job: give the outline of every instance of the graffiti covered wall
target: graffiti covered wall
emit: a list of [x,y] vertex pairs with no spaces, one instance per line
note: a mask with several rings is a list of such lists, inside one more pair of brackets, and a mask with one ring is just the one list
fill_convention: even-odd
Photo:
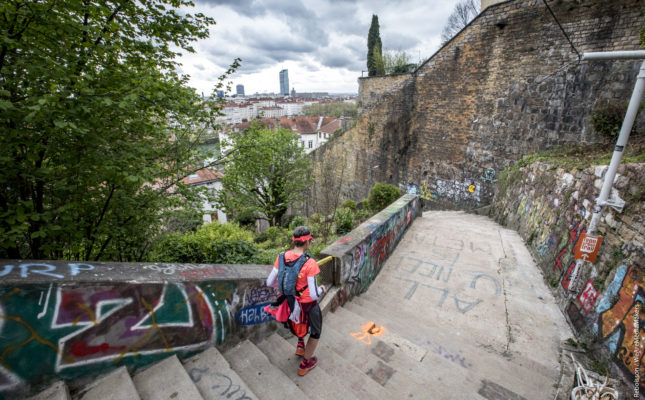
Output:
[[266,323],[273,319],[261,309],[276,298],[275,290],[263,285],[270,266],[172,264],[68,263],[57,261],[22,263],[3,260],[0,264],[0,275],[3,279],[0,289],[0,398],[9,394],[26,393],[47,384],[55,378],[71,379],[102,373],[122,365],[135,369],[157,361],[173,353],[189,355],[210,345],[226,346],[230,342],[263,329],[272,329]]
[[409,225],[421,213],[419,196],[407,194],[403,196],[384,210],[374,216],[321,252],[324,256],[330,255],[336,257],[336,280],[341,288],[335,300],[336,304],[342,305],[347,299],[365,292],[379,273],[384,262],[394,249]]
[[[500,179],[504,181],[489,212],[497,221],[519,231],[561,302],[562,310],[579,339],[600,349],[598,356],[608,360],[616,367],[614,372],[623,376],[626,382],[633,383],[642,359],[645,336],[640,311],[643,303],[645,283],[645,218],[642,212],[645,207],[645,199],[642,191],[645,186],[645,163],[627,163],[620,166],[614,184],[614,193],[627,202],[622,213],[606,207],[596,233],[604,238],[595,264],[586,263],[579,276],[574,280],[572,273],[576,263],[574,256],[575,249],[590,223],[595,199],[599,193],[607,166],[600,166],[566,170],[544,162],[535,162],[528,166],[507,170]],[[640,387],[645,390],[644,374],[640,373]]]

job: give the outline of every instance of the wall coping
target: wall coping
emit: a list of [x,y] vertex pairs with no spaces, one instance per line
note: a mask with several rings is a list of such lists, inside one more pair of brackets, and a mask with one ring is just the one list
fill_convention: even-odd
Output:
[[400,211],[401,207],[418,197],[417,195],[407,194],[402,196],[383,210],[370,218],[353,230],[332,244],[321,251],[321,255],[329,255],[340,258],[352,251],[352,249],[369,237],[377,227],[386,222],[395,213]]
[[90,262],[84,261],[24,260],[0,259],[0,275],[3,285],[12,284],[37,284],[57,282],[63,283],[135,283],[140,284],[188,281],[195,282],[203,281],[226,280],[265,279],[272,267],[268,265],[228,264],[155,263]]

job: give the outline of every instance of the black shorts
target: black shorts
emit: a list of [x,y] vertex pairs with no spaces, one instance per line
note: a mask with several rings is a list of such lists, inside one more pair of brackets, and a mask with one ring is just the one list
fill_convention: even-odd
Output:
[[[311,338],[318,339],[320,338],[322,329],[322,313],[320,308],[317,302],[315,301],[308,303],[302,303],[300,304],[302,311],[302,313],[308,326],[308,332]],[[291,324],[287,323],[287,325],[292,332],[292,333],[297,334],[292,330]]]
[[322,313],[320,308],[317,302],[314,302],[314,306],[310,308],[308,312],[309,332],[311,338],[318,339],[320,338],[322,329]]

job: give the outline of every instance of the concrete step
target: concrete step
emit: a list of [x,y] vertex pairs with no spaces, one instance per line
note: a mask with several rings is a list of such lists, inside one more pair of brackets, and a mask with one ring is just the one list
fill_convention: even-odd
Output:
[[[387,359],[388,363],[416,382],[424,386],[431,385],[434,390],[440,390],[444,397],[451,392],[450,388],[461,387],[468,381],[468,369],[460,369],[448,360],[429,352],[426,346],[417,345],[414,341],[408,339],[408,327],[394,324],[380,313],[363,307],[352,301],[337,309],[336,312],[342,319],[358,321],[364,325],[370,321],[374,322],[375,326],[382,327],[382,335],[369,335],[369,339],[362,328],[352,334],[359,337],[364,341],[370,341],[374,347],[372,352]],[[461,398],[462,393],[454,392],[456,398]]]
[[34,396],[28,398],[25,400],[69,400],[71,399],[68,388],[64,381],[59,381],[54,383],[47,388]]
[[388,398],[428,399],[428,389],[413,378],[411,372],[412,367],[408,364],[398,363],[399,360],[392,357],[392,349],[383,342],[372,340],[372,335],[364,335],[362,329],[366,321],[348,317],[349,312],[343,312],[341,307],[334,312],[326,315],[326,325],[323,334],[327,336],[333,344],[332,349],[388,391]]
[[176,354],[136,374],[133,379],[136,388],[142,400],[160,400],[164,399],[173,400],[203,400],[203,398],[178,359]]
[[125,366],[123,366],[112,372],[101,377],[91,384],[82,389],[79,393],[75,394],[74,399],[83,400],[120,400],[124,399],[141,400],[132,379]]
[[184,363],[184,367],[192,380],[205,400],[226,400],[235,399],[256,400],[260,398],[250,389],[239,375],[235,371],[231,369],[229,363],[216,348],[212,347],[205,351],[189,359]]
[[[387,326],[391,326],[398,330],[405,330],[406,336],[412,343],[426,348],[428,352],[422,363],[423,369],[440,375],[436,378],[453,385],[460,385],[461,393],[471,395],[492,386],[507,389],[507,393],[513,393],[528,399],[552,399],[556,393],[553,385],[557,385],[559,376],[559,367],[550,370],[520,354],[499,352],[482,344],[472,343],[466,333],[455,333],[453,327],[421,320],[408,310],[391,307],[369,291],[345,304],[346,308],[355,310],[363,315],[377,319]],[[440,364],[444,369],[437,369]],[[447,365],[445,361],[449,361],[451,365]]]
[[343,382],[336,379],[327,374],[325,370],[319,367],[326,362],[328,357],[325,349],[317,348],[315,354],[319,359],[318,365],[305,376],[300,376],[297,374],[298,366],[302,358],[294,354],[296,347],[288,342],[277,334],[273,334],[256,344],[274,365],[281,369],[283,373],[289,377],[296,385],[312,399],[317,400],[323,400],[339,398],[348,399],[357,399],[346,386]]
[[[351,392],[357,398],[363,400],[372,400],[376,398],[391,398],[387,390],[381,386],[337,353],[333,348],[334,344],[326,334],[327,330],[323,319],[323,332],[315,353],[324,361],[317,367],[323,370],[337,382],[342,382]],[[289,335],[287,340],[292,349],[296,346],[297,340],[294,335]]]
[[251,389],[255,393],[259,393],[259,396],[264,400],[305,399],[310,398],[278,368],[272,364],[264,353],[248,340],[245,340],[222,354],[229,363],[231,367],[244,381]]

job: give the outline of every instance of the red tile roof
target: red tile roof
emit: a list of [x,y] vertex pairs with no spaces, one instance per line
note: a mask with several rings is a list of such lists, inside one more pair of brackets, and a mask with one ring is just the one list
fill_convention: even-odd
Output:
[[[192,175],[186,177],[182,179],[182,182],[189,185],[194,184],[215,181],[223,177],[223,176],[220,172],[208,169],[209,168],[205,168],[197,171]],[[193,177],[194,174],[197,177]]]
[[[296,117],[265,118],[256,120],[270,129],[274,129],[277,126],[293,131],[299,134],[314,134],[318,132],[319,124],[321,116],[312,116],[308,117],[302,116]],[[340,128],[340,121],[332,117],[323,117],[320,126],[320,131],[331,133]],[[235,128],[240,131],[249,128],[252,122],[250,121],[235,125]]]

